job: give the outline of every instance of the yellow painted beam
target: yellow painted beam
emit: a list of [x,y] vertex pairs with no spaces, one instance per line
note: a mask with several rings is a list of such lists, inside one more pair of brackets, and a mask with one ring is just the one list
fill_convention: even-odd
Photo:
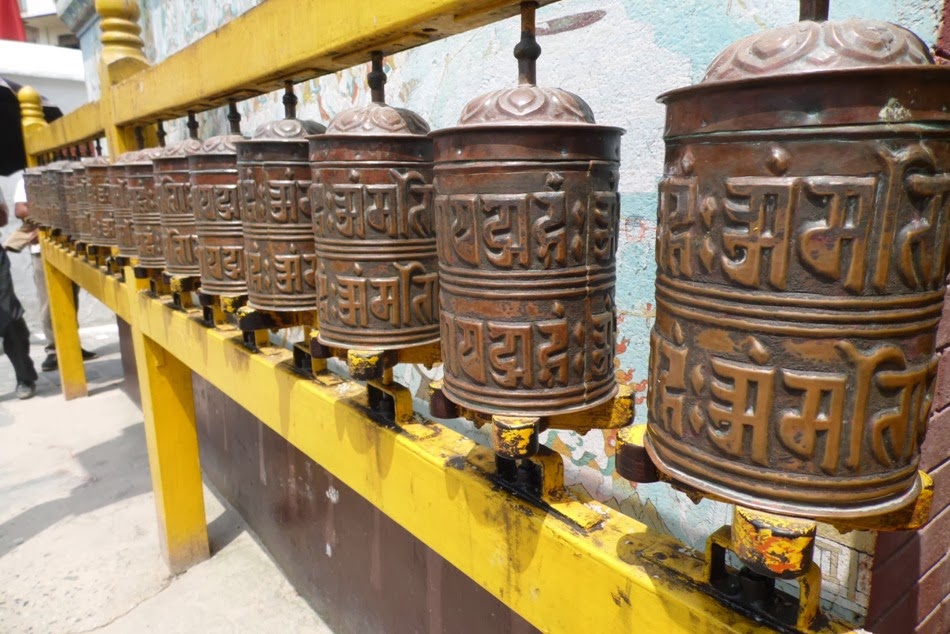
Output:
[[[410,432],[379,425],[369,415],[365,386],[347,380],[328,386],[301,377],[293,370],[291,351],[272,347],[267,354],[248,352],[241,343],[239,331],[206,328],[197,312],[186,313],[91,266],[60,248],[44,242],[44,253],[52,269],[74,278],[113,309],[123,310],[132,326],[153,479],[164,548],[172,569],[182,569],[206,556],[206,529],[203,517],[190,371],[199,374],[543,632],[622,632],[655,634],[659,632],[760,632],[771,631],[702,592],[695,583],[703,574],[703,559],[671,538],[650,532],[646,526],[591,499],[580,501],[602,521],[585,531],[562,517],[506,492],[488,474],[492,461],[490,450],[436,423],[414,425]],[[843,625],[832,621],[821,632],[847,632]]]
[[133,327],[132,332],[143,410],[150,469],[158,520],[162,553],[171,572],[177,574],[210,557],[207,532],[190,369],[161,346],[143,335],[138,328]]
[[285,79],[306,79],[343,69],[369,59],[370,50],[380,49],[388,54],[439,39],[514,15],[518,12],[519,1],[512,0],[268,0],[158,64],[114,86],[111,95],[116,125],[182,115],[189,109],[199,110],[225,103],[228,97],[255,94],[278,88]]
[[[51,265],[45,257],[43,263],[57,356],[58,368],[65,400],[86,396],[88,392],[84,365],[81,353],[75,298],[73,292],[73,281],[65,272]],[[41,246],[44,252],[50,249],[50,242],[44,239]]]
[[134,324],[134,317],[131,310],[130,300],[132,289],[112,275],[107,275],[91,264],[75,256],[60,245],[45,238],[41,240],[45,262],[64,274],[77,283],[93,296],[108,307],[111,311],[130,324]]
[[27,155],[35,156],[61,148],[77,144],[81,142],[103,136],[104,132],[104,126],[100,113],[100,105],[98,101],[88,103],[55,121],[26,135],[25,140]]

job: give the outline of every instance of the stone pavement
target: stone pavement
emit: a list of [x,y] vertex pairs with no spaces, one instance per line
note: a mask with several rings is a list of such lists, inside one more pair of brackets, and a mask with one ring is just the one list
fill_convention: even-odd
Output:
[[[91,396],[66,403],[59,392],[58,373],[42,373],[36,398],[20,402],[14,395],[15,380],[8,360],[0,355],[0,633],[140,633],[304,632],[333,634],[283,577],[233,509],[205,488],[212,558],[173,578],[161,559],[141,413],[119,388],[122,377],[116,326],[101,326],[82,330],[83,345],[101,355],[86,364]],[[37,366],[43,357],[42,342],[34,339],[33,356]]]

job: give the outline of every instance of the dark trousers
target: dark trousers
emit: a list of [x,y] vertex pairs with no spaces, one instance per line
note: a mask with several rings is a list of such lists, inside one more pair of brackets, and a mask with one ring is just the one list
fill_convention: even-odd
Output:
[[28,327],[24,318],[20,317],[9,321],[6,327],[0,334],[3,340],[3,349],[13,365],[18,383],[23,382],[34,383],[38,377],[32,360],[30,356],[30,344]]

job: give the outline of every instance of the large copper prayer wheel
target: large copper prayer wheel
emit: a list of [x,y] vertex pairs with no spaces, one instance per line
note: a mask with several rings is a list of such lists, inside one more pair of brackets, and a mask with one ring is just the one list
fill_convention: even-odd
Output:
[[314,168],[311,195],[314,234],[316,239],[319,336],[320,343],[350,349],[396,349],[433,343],[439,339],[438,302],[438,262],[432,214],[432,145],[427,124],[414,112],[385,105],[380,102],[344,111],[330,122],[326,133],[310,139],[310,159]]
[[115,224],[115,234],[118,256],[126,258],[136,257],[137,251],[133,228],[133,221],[128,184],[128,168],[129,164],[139,160],[140,151],[133,151],[119,155],[114,163],[109,167],[109,175]]
[[211,137],[189,155],[192,203],[196,223],[199,266],[202,292],[213,295],[247,295],[244,259],[244,244],[239,205],[236,143],[245,137],[236,134]]
[[127,196],[131,213],[134,248],[134,254],[138,259],[138,266],[147,269],[164,269],[165,263],[162,236],[161,219],[155,187],[153,160],[161,154],[164,149],[155,147],[143,150],[137,153],[135,157],[126,164],[126,172]]
[[249,306],[256,309],[276,312],[291,311],[315,311],[316,305],[314,238],[308,189],[312,181],[306,136],[323,132],[324,127],[313,122],[288,118],[260,126],[252,139],[237,143],[237,159],[240,187],[241,220],[245,239],[245,259]]
[[616,311],[614,301],[616,240],[619,221],[618,175],[621,129],[597,124],[586,102],[566,91],[524,84],[514,89],[492,92],[467,104],[457,127],[432,132],[435,155],[435,220],[440,263],[442,352],[445,372],[444,391],[452,401],[476,411],[495,414],[542,416],[584,410],[611,399],[617,392],[614,364]]
[[665,176],[660,184],[657,238],[656,322],[652,333],[647,448],[660,470],[694,487],[748,507],[791,515],[847,518],[882,513],[907,504],[917,496],[919,446],[925,432],[937,363],[933,350],[947,275],[950,167],[950,69],[935,66],[925,45],[908,30],[881,22],[850,20],[842,22],[804,22],[741,40],[715,59],[702,84],[661,96],[667,108]]
[[162,248],[165,259],[164,270],[168,275],[199,278],[200,272],[197,251],[197,231],[195,218],[191,203],[191,185],[188,156],[192,152],[200,149],[200,141],[191,138],[168,146],[157,156],[153,159],[154,173],[154,190],[157,198],[162,230]]
[[80,229],[83,242],[98,247],[111,247],[116,246],[115,229],[115,222],[112,203],[112,189],[109,176],[110,164],[103,156],[85,161],[86,187],[88,215],[88,234],[83,233],[83,228]]

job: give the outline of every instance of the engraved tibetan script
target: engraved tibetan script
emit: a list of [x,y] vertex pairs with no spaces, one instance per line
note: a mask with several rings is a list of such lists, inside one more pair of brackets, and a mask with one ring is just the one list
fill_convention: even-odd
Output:
[[442,312],[442,335],[453,343],[446,347],[447,356],[444,361],[454,376],[463,375],[480,384],[492,383],[509,388],[524,388],[565,386],[569,384],[568,325],[566,318],[526,323],[495,322],[470,319]]
[[352,170],[350,182],[327,184],[315,183],[311,186],[310,198],[314,211],[314,230],[317,237],[335,237],[365,239],[373,234],[393,238],[433,238],[431,203],[433,190],[422,173],[412,170],[406,172],[391,168],[388,172],[391,183],[360,183],[360,171]]
[[[609,265],[616,255],[619,217],[619,197],[614,191],[583,191],[583,198],[574,198],[552,186],[552,190],[522,194],[457,194],[436,196],[435,205],[440,233],[445,237],[439,241],[441,262],[462,263],[475,267],[484,266],[505,270],[539,268],[556,269],[577,264],[594,263]],[[557,179],[549,177],[548,183],[558,183]]]

